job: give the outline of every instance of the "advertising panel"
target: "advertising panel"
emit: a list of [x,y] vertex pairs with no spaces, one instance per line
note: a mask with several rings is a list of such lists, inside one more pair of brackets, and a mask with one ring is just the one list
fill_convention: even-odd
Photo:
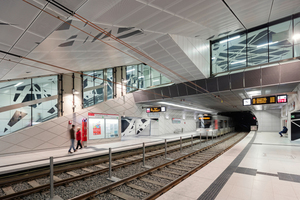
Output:
[[92,113],[88,113],[89,118],[88,123],[88,138],[91,139],[100,139],[118,137],[119,135],[119,115],[112,114]]
[[105,134],[102,133],[105,126],[104,124],[104,122],[105,124],[104,119],[90,118],[89,121],[89,139],[100,139],[105,138]]

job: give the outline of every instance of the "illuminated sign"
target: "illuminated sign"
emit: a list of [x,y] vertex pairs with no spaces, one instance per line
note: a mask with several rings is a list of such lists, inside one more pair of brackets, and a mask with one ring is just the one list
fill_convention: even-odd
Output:
[[157,112],[165,112],[166,111],[166,107],[153,107],[149,108],[146,108],[146,112],[148,113]]
[[268,97],[263,97],[253,98],[252,101],[252,105],[268,104],[275,104],[276,102],[276,96],[270,96]]
[[207,116],[203,117],[199,117],[199,120],[203,119],[204,120],[211,120],[211,117],[210,116]]
[[287,103],[287,95],[278,95],[277,98],[277,103]]
[[247,106],[251,105],[251,99],[243,99],[243,106]]

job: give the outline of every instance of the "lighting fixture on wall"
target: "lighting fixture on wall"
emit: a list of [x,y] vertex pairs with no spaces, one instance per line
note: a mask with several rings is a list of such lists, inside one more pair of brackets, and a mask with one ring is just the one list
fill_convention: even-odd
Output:
[[273,42],[260,45],[257,46],[257,48],[259,48],[265,46],[275,44],[279,42],[277,41]]
[[195,108],[193,107],[183,106],[171,103],[163,102],[158,102],[159,104],[163,104],[172,106],[177,107],[188,109],[196,111],[204,112],[208,112],[210,113],[213,111],[210,111],[202,109]]
[[76,90],[74,89],[72,90],[73,94],[78,94],[80,93]]
[[229,39],[227,39],[220,41],[220,44],[225,43],[225,42],[234,40],[240,38],[240,36],[236,36],[234,37],[233,37]]
[[246,60],[243,60],[239,61],[233,62],[231,63],[232,65],[235,64],[245,62],[246,62]]
[[131,69],[126,71],[127,73],[133,71],[135,71],[135,69]]
[[22,82],[20,82],[15,85],[14,86],[16,87],[24,83]]
[[296,40],[300,39],[300,34],[295,34],[293,37],[294,40]]

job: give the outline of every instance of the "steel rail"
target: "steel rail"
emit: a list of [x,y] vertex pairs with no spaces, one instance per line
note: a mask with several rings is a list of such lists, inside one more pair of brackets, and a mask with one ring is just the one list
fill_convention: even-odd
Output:
[[[47,185],[43,185],[25,190],[12,194],[7,195],[0,197],[0,200],[18,199],[19,198],[48,189],[50,188],[50,184],[45,184]],[[91,172],[88,172],[84,174],[78,176],[65,179],[58,181],[54,183],[54,187],[59,187],[57,186],[65,185],[71,182],[77,181],[83,179],[99,174],[109,171],[109,168],[104,168],[106,169],[102,169]],[[139,158],[134,160],[119,164],[112,167],[113,170],[120,168],[137,163],[142,162],[143,158]],[[165,154],[164,150],[163,152],[158,153],[151,155],[146,156],[146,159],[150,159],[155,157],[160,156]],[[174,152],[180,150],[180,146],[176,148],[168,150],[168,152]],[[74,167],[66,169],[59,171],[55,172],[57,173],[61,173],[63,171],[68,171],[72,169],[74,169]],[[190,146],[188,143],[187,145],[182,148],[189,148]],[[125,158],[123,157],[120,155],[119,158],[114,158],[114,160],[119,159],[120,159],[120,157]],[[35,177],[30,177],[30,179],[37,178]],[[81,167],[85,167],[84,163]],[[41,178],[42,175],[37,176]],[[96,164],[100,164],[99,161],[98,163],[94,163]],[[174,146],[178,144],[175,144],[171,146]],[[137,155],[139,153],[137,153],[133,155]],[[100,163],[104,163],[106,161],[104,161]],[[80,167],[76,167],[77,170]],[[178,141],[174,141],[175,143]],[[159,148],[157,149],[161,149],[163,148]],[[15,182],[19,182],[21,181],[17,181]],[[90,164],[87,165],[90,166]],[[129,157],[131,156],[126,156]]]
[[128,182],[148,174],[161,168],[163,168],[167,166],[182,160],[200,152],[204,151],[213,147],[223,142],[232,138],[238,134],[238,133],[229,137],[210,145],[191,153],[178,158],[166,163],[150,169],[121,180],[119,181],[91,191],[81,195],[74,197],[68,200],[80,200],[90,198],[105,192],[113,189],[114,188],[124,184]]
[[193,174],[202,168],[207,165],[215,159],[231,148],[236,144],[246,137],[249,134],[245,134],[245,136],[244,136],[228,147],[218,154],[208,160],[204,163],[194,168],[190,171],[181,176],[168,184],[157,191],[144,198],[144,200],[152,200],[157,198],[174,187]]
[[[48,170],[50,169],[46,169],[41,171],[33,172],[33,175],[29,175],[27,174],[31,172],[21,173],[22,175],[19,172],[17,176],[10,177],[12,178],[5,177],[0,179],[0,187],[2,187],[13,184],[26,181],[28,180],[40,178],[48,175],[50,171]],[[55,168],[55,174],[63,173],[67,171],[78,169],[90,166],[101,164],[109,161],[109,159],[104,157],[109,156],[106,154],[104,155],[100,155],[103,159],[89,161],[89,159],[83,163],[80,163],[75,166],[73,164],[70,168],[70,166],[66,166],[64,165],[68,163],[63,163],[59,164],[60,166]],[[126,151],[137,151],[135,152],[115,152],[120,155],[114,155],[113,160],[114,161],[118,160],[119,159],[127,158],[133,156],[138,155],[143,152],[141,148],[134,148],[136,149],[131,149]],[[165,144],[163,143],[157,143],[159,144],[154,144],[147,147],[147,148],[151,151],[146,153],[151,153],[151,152],[163,149],[158,146]],[[156,156],[159,156],[164,154],[164,152],[160,152],[162,153],[157,153],[153,155],[150,155],[146,156],[146,159],[150,159]],[[169,147],[172,147],[178,145],[179,140],[175,140],[177,141],[171,141]],[[113,166],[113,169],[121,168],[122,167],[127,166],[122,163],[117,165]],[[178,148],[168,150],[168,152],[172,152],[176,151],[180,149],[180,147],[176,147]],[[191,146],[188,145],[190,144],[183,146],[183,148],[187,148]],[[187,142],[184,143],[189,143],[190,138],[186,138]],[[138,162],[142,159],[137,159],[133,160]],[[18,178],[21,176],[25,176],[24,178]],[[195,145],[200,143],[201,142],[196,142]],[[92,159],[98,159],[96,158],[89,158]],[[132,161],[127,161],[130,162],[134,162]],[[77,161],[72,161],[75,162]],[[41,167],[44,168],[46,167]]]

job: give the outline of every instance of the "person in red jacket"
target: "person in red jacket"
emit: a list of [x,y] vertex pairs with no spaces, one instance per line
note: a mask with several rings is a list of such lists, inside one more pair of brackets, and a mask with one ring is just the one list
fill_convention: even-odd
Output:
[[79,126],[77,129],[76,135],[77,145],[76,149],[78,149],[79,145],[81,150],[82,147],[81,140],[81,130],[80,132],[81,128]]

